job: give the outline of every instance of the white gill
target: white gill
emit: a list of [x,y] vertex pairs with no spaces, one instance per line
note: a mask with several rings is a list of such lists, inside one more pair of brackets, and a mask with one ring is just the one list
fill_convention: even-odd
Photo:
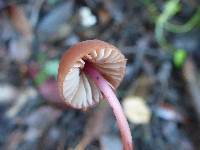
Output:
[[99,102],[99,101],[102,97],[102,95],[99,89],[88,75],[87,75],[82,71],[80,70],[84,67],[85,63],[84,59],[85,60],[92,63],[101,73],[103,75],[109,76],[111,79],[110,85],[114,84],[118,84],[121,80],[123,76],[126,61],[123,55],[118,51],[110,49],[101,49],[97,51],[95,50],[92,51],[83,58],[77,61],[66,76],[65,77],[63,87],[63,94],[67,103],[70,103],[73,107],[78,108],[86,108],[95,104]]

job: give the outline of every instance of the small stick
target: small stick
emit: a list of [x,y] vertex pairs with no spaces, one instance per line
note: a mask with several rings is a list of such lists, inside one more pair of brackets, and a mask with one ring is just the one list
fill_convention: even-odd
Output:
[[185,79],[186,80],[189,92],[192,98],[193,105],[197,114],[197,116],[200,122],[200,94],[199,90],[200,92],[200,87],[199,87],[196,75],[197,75],[196,68],[194,64],[194,63],[190,57],[186,62],[183,69],[184,73]]

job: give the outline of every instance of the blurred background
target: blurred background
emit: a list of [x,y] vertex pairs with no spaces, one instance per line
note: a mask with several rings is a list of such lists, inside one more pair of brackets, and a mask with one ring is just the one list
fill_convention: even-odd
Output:
[[0,149],[5,150],[83,150],[122,150],[121,141],[115,119],[109,107],[103,103],[85,112],[63,107],[59,102],[60,98],[58,94],[56,78],[59,61],[62,55],[66,50],[77,42],[89,39],[100,39],[111,43],[120,49],[128,60],[125,78],[116,93],[122,105],[129,122],[136,150],[200,150],[200,144],[200,50],[200,2],[196,0],[36,0],[0,0]]

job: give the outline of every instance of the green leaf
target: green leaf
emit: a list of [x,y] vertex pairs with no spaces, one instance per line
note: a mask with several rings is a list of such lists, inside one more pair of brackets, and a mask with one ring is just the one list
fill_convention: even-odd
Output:
[[173,58],[173,60],[175,67],[179,68],[182,67],[182,66],[184,63],[187,56],[187,54],[185,50],[181,49],[177,49],[174,53]]
[[49,76],[48,75],[44,70],[41,70],[36,76],[34,80],[37,86],[41,85],[44,81],[48,79]]
[[165,38],[165,32],[164,28],[169,19],[173,17],[180,9],[180,5],[179,0],[170,0],[165,3],[165,7],[163,11],[158,17],[156,22],[155,31],[155,37],[158,43],[159,44],[163,47],[165,47],[169,45],[170,45]]
[[44,66],[44,69],[45,71],[48,75],[56,77],[58,73],[58,71],[59,61],[57,60],[50,60],[52,61],[48,61]]
[[36,76],[34,80],[35,80],[35,82],[38,86],[42,84],[43,82],[49,78],[49,76],[54,76],[56,79],[58,72],[59,61],[57,60],[50,60],[52,61],[47,61],[39,72]]

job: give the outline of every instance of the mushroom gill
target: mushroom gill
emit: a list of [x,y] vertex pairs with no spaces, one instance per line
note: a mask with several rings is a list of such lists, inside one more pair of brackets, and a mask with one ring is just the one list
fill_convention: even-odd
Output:
[[104,48],[98,49],[94,49],[92,50],[82,58],[81,58],[75,62],[66,75],[63,82],[63,95],[65,99],[65,102],[69,104],[70,102],[71,107],[83,109],[81,108],[86,108],[95,104],[99,102],[100,99],[102,99],[102,95],[99,89],[94,82],[84,71],[84,67],[86,63],[90,63],[101,73],[111,86],[113,88],[117,88],[121,81],[124,75],[125,71],[126,60],[119,50],[110,47],[106,47]]

